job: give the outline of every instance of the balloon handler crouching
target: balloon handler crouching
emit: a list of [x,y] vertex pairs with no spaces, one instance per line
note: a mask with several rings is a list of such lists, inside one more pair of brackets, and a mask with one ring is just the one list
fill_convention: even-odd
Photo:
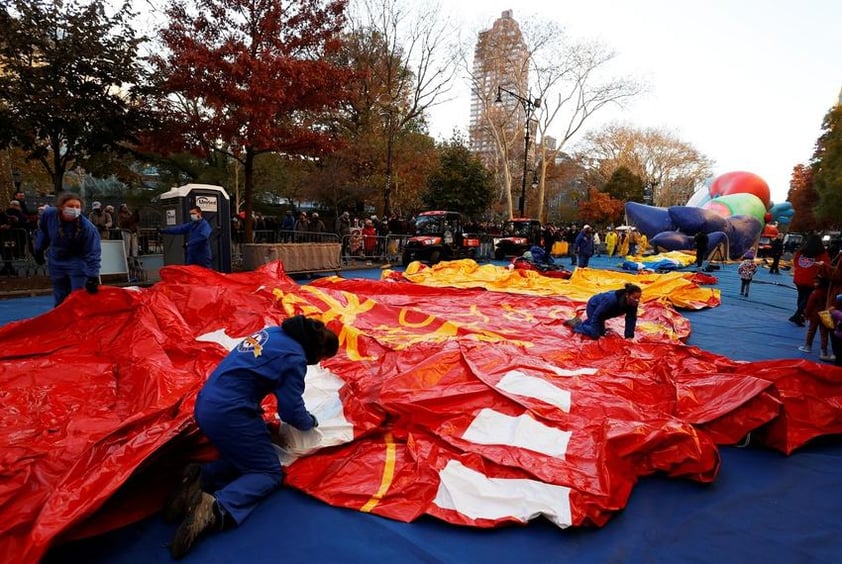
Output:
[[642,293],[641,288],[634,284],[626,283],[623,289],[596,294],[587,301],[586,312],[587,317],[584,321],[578,316],[565,321],[565,325],[572,328],[574,332],[585,335],[593,339],[597,339],[607,334],[605,324],[607,320],[625,314],[625,323],[624,338],[629,339],[634,337],[637,318],[637,310]]
[[316,417],[307,411],[303,398],[307,366],[336,355],[339,341],[335,333],[318,320],[299,315],[287,319],[278,327],[268,327],[247,338],[228,354],[210,376],[197,396],[194,413],[198,426],[220,453],[219,460],[204,464],[190,463],[183,471],[179,483],[165,505],[163,518],[170,523],[183,519],[169,547],[173,558],[182,558],[203,533],[241,524],[262,499],[281,486],[283,478],[282,467],[261,407],[262,399],[273,393],[277,400],[278,415],[283,422],[301,431],[318,433]]

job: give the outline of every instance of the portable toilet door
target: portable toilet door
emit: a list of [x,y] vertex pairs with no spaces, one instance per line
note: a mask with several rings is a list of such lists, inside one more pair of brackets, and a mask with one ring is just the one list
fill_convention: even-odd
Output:
[[[170,227],[188,221],[190,208],[197,207],[202,210],[202,216],[211,226],[213,230],[210,239],[213,269],[222,272],[231,272],[231,240],[230,199],[226,191],[220,186],[200,184],[188,184],[170,190],[159,196],[163,213],[164,227]],[[185,264],[186,260],[185,239],[182,235],[164,237],[164,265]]]

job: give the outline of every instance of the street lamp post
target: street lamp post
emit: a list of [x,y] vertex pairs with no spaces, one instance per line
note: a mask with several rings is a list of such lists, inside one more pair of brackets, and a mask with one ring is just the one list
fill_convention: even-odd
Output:
[[537,98],[533,100],[521,96],[498,85],[495,103],[502,103],[502,93],[504,92],[516,99],[522,104],[525,112],[525,126],[524,151],[522,181],[522,190],[519,205],[519,217],[525,217],[526,182],[528,165],[528,152],[530,136],[530,130],[529,123],[534,110],[540,107],[541,100]]

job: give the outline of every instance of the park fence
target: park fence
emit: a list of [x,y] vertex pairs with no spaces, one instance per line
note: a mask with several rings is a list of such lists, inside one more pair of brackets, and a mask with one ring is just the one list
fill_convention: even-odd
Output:
[[[307,245],[311,245],[314,251],[330,243],[336,244],[340,249],[340,268],[350,268],[376,265],[401,264],[404,247],[410,235],[401,234],[379,235],[365,235],[359,230],[355,230],[349,235],[342,237],[334,233],[302,231],[258,230],[253,231],[252,244],[267,245],[290,245],[301,246],[296,252],[301,255],[306,254]],[[0,230],[0,275],[27,276],[47,275],[46,267],[36,264],[33,255],[34,231],[21,228]],[[124,240],[130,280],[140,282],[148,280],[143,265],[144,257],[163,255],[163,242],[157,228],[139,228],[136,233],[136,239],[123,239],[129,233],[119,229],[112,229],[107,232],[107,240]],[[235,271],[244,267],[242,232],[232,236],[232,262]],[[494,254],[494,241],[493,236],[482,234],[476,260],[491,260]],[[332,266],[324,270],[334,270]]]
[[[405,234],[391,234],[383,236],[365,235],[360,232],[353,232],[342,238],[342,256],[344,265],[349,266],[384,264],[401,264],[405,245],[410,236]],[[476,260],[489,260],[493,258],[494,252],[494,239],[489,235],[484,234],[479,236],[480,242],[476,256]]]

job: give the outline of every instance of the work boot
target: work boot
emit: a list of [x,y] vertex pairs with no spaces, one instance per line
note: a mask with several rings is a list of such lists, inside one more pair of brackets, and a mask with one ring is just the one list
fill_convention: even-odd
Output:
[[191,508],[177,530],[170,546],[170,551],[173,558],[179,559],[186,555],[200,536],[207,531],[214,529],[219,530],[223,521],[215,497],[210,494],[199,491],[190,504]]
[[575,328],[577,326],[582,323],[582,321],[581,317],[577,316],[576,316],[572,318],[565,321],[564,320],[564,325],[571,328]]
[[189,502],[196,498],[197,494],[201,492],[201,465],[197,463],[190,463],[184,468],[178,484],[175,489],[167,500],[164,507],[164,519],[166,523],[171,524],[176,522],[185,516],[189,508]]

